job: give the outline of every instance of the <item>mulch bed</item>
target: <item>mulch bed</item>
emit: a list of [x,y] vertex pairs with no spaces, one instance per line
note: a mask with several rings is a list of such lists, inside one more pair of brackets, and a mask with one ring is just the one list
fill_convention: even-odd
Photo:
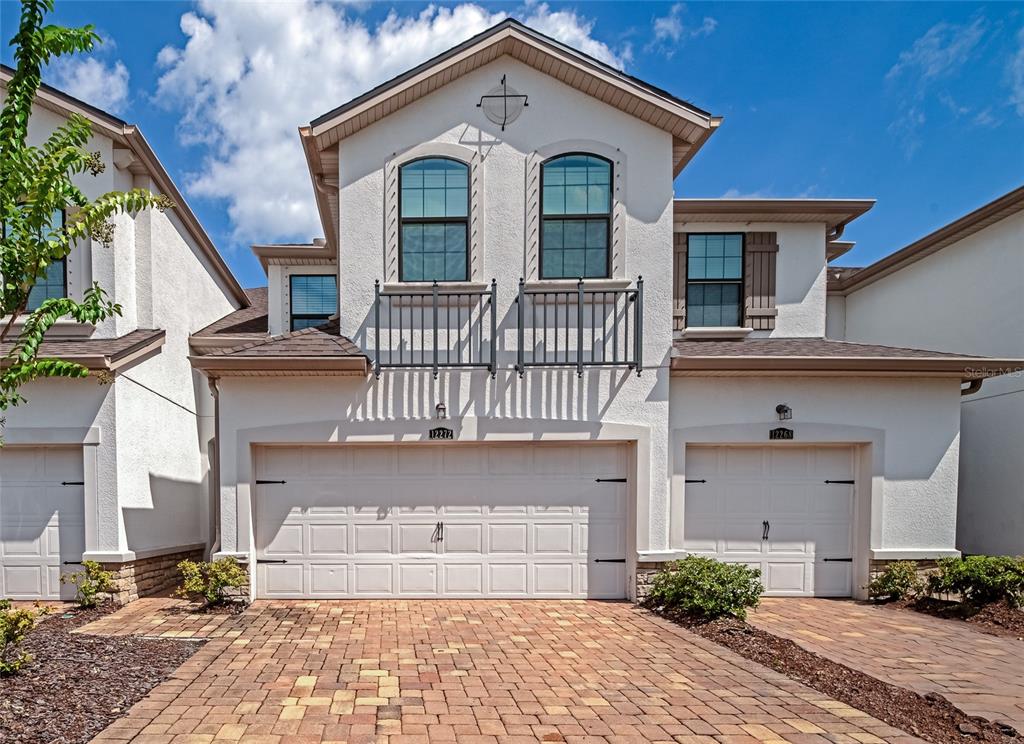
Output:
[[985,605],[979,608],[959,602],[930,597],[923,597],[917,599],[892,602],[889,606],[916,611],[942,618],[964,621],[972,624],[982,631],[995,635],[1024,639],[1024,610],[1012,607],[1006,600]]
[[28,636],[22,648],[34,657],[31,663],[14,676],[0,678],[0,741],[30,744],[85,744],[169,676],[200,647],[202,643],[128,636],[104,636],[80,634],[71,631],[114,610],[113,606],[83,611],[75,611],[44,619]]
[[811,688],[864,712],[879,720],[935,744],[962,744],[973,741],[997,744],[1020,744],[1024,738],[1011,727],[966,714],[939,694],[931,693],[924,696],[882,681],[808,651],[791,641],[766,632],[734,618],[725,618],[708,622],[670,611],[659,611],[661,615],[705,638],[721,645],[745,658],[772,669]]

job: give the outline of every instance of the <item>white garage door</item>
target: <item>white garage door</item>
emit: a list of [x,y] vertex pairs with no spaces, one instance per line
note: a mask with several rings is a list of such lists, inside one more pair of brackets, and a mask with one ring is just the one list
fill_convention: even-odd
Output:
[[257,594],[263,597],[577,597],[620,598],[625,596],[626,450],[621,445],[453,444],[445,445],[297,447],[262,449],[258,454],[256,504]]
[[687,447],[685,479],[684,547],[688,551],[759,568],[768,595],[850,596],[852,588],[854,485],[854,451],[848,447],[699,447]]
[[59,582],[60,572],[71,568],[63,565],[64,561],[80,561],[84,548],[84,496],[82,455],[81,448],[23,448],[11,446],[0,448],[0,597],[12,599],[52,599],[73,597],[73,587],[62,587]]

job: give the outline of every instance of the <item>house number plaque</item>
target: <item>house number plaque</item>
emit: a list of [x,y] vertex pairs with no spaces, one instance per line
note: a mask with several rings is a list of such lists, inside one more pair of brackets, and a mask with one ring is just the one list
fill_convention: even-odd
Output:
[[452,429],[445,427],[437,427],[429,430],[429,440],[453,440],[454,437]]
[[794,440],[794,433],[792,429],[781,427],[770,430],[769,435],[769,440]]

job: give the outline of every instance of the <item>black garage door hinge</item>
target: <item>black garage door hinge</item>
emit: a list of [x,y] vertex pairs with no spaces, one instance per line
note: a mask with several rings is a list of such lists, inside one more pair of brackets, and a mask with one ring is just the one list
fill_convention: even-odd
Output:
[[704,479],[686,479],[685,478],[684,483],[705,483],[708,482]]
[[623,483],[627,482],[627,478],[596,478],[595,481],[599,483],[604,482]]
[[286,564],[288,560],[280,559],[257,559],[256,562],[258,564]]
[[62,481],[61,484],[63,486],[85,486],[84,481]]
[[835,484],[852,485],[856,484],[854,480],[825,480],[824,483],[827,484]]
[[852,557],[850,558],[824,558],[822,562],[848,562],[852,563]]
[[82,561],[63,561],[62,565],[82,565]]
[[594,559],[594,563],[625,563],[625,558],[607,559],[598,559]]
[[284,484],[287,482],[284,480],[264,480],[258,479],[254,482],[258,485],[277,484]]

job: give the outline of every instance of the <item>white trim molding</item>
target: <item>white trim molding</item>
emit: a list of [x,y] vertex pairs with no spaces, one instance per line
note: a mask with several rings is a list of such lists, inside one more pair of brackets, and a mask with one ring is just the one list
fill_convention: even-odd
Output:
[[384,165],[385,191],[384,217],[385,221],[384,284],[399,284],[399,240],[400,196],[398,192],[399,172],[401,166],[411,161],[433,156],[452,159],[464,163],[469,168],[469,210],[468,219],[469,235],[467,265],[467,282],[483,282],[483,257],[484,243],[483,234],[484,196],[482,167],[483,159],[479,151],[459,144],[438,142],[427,142],[412,147],[392,156]]
[[610,245],[610,275],[607,279],[623,279],[627,278],[626,255],[626,177],[627,161],[625,153],[618,148],[600,141],[584,139],[570,139],[556,142],[541,147],[526,156],[526,220],[527,226],[525,238],[524,275],[528,282],[539,282],[541,213],[541,165],[546,161],[562,154],[575,153],[591,153],[611,161],[613,182]]

